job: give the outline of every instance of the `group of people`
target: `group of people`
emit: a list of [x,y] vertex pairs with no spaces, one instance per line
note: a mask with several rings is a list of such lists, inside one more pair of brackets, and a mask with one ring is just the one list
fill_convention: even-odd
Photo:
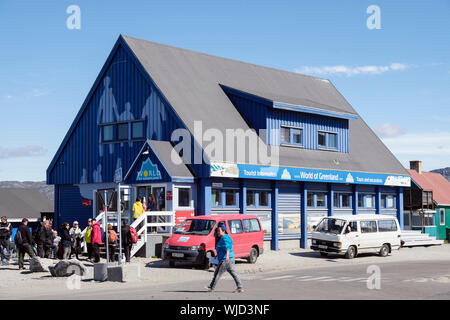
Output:
[[[31,258],[38,256],[42,258],[63,259],[70,259],[74,253],[77,260],[81,252],[82,242],[85,241],[88,253],[88,260],[97,263],[100,261],[100,246],[108,242],[109,260],[114,262],[117,251],[119,239],[111,224],[108,224],[108,228],[107,233],[103,233],[101,226],[95,219],[89,219],[87,228],[84,237],[78,223],[75,220],[71,228],[68,222],[62,223],[60,237],[57,231],[53,230],[53,224],[51,220],[46,220],[39,223],[37,228],[32,234],[28,225],[29,222],[27,218],[22,219],[22,223],[19,227],[14,238],[14,243],[11,243],[12,228],[6,217],[2,217],[0,224],[0,247],[1,261],[3,265],[7,265],[15,245],[18,257],[19,270],[24,270],[24,258],[26,253]],[[122,229],[122,239],[121,243],[125,254],[126,262],[130,262],[130,254],[132,246],[132,237],[127,219],[123,224]],[[105,240],[108,235],[108,241]]]
[[[108,243],[109,261],[113,262],[116,261],[115,256],[117,252],[118,244],[119,240],[116,233],[111,224],[108,224],[107,229],[107,233],[104,233],[102,238],[102,232],[100,224],[94,219],[89,219],[87,228],[84,237],[84,241],[86,242],[88,255],[88,260],[93,260],[94,264],[100,262],[100,246],[104,243]],[[132,237],[128,220],[124,220],[121,230],[122,237],[121,244],[124,251],[126,262],[130,262],[130,256],[132,245]]]

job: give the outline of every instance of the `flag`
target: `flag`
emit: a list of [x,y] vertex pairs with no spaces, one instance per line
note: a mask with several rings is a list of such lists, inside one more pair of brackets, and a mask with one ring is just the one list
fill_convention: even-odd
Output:
[[143,203],[143,208],[144,212],[147,211],[147,204],[144,196],[143,198],[143,202],[142,205]]

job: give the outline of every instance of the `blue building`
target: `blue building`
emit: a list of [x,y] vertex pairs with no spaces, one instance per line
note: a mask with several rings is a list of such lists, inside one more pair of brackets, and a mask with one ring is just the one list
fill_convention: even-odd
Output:
[[[328,80],[250,64],[150,42],[120,35],[47,171],[47,183],[55,185],[55,218],[57,222],[77,220],[83,223],[100,212],[103,204],[100,190],[120,192],[125,214],[129,216],[134,197],[154,195],[160,211],[174,211],[181,216],[185,214],[206,215],[222,213],[255,214],[259,216],[272,249],[278,249],[278,239],[299,239],[302,249],[307,246],[307,235],[313,225],[323,216],[346,214],[389,214],[397,216],[401,224],[403,220],[403,188],[411,186],[408,173],[344,98]],[[248,150],[256,145],[258,152],[265,151],[277,161],[268,162],[252,154],[230,156],[225,146],[226,159],[206,152],[215,136],[226,136],[228,132],[234,133],[234,138],[250,141]],[[254,141],[248,133],[253,129],[259,133]],[[180,151],[181,142],[189,146]],[[177,133],[188,132],[190,137]]]

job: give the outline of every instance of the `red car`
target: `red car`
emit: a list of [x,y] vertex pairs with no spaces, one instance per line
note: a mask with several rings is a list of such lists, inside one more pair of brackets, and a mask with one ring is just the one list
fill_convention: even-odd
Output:
[[216,240],[214,233],[215,229],[221,224],[226,224],[228,234],[233,238],[233,250],[236,258],[246,258],[249,263],[255,263],[259,255],[263,253],[263,230],[260,222],[257,216],[244,214],[224,214],[222,215],[198,216],[187,219],[177,227],[174,233],[164,244],[164,257],[169,260],[169,264],[172,268],[177,261],[192,262],[202,266],[207,269],[210,265],[209,258],[217,256],[215,248]]

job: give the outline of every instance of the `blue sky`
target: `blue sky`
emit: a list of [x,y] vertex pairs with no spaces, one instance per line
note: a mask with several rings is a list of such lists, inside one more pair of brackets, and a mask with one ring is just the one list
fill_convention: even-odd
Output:
[[[233,1],[190,0],[170,1],[40,1],[0,0],[0,33],[2,46],[0,52],[0,180],[44,180],[46,169],[85,98],[116,40],[122,34],[257,64],[324,77],[330,80],[405,166],[413,159],[423,159],[425,171],[450,165],[450,0],[420,1],[367,1],[361,0],[323,1]],[[65,10],[73,3],[81,8],[81,30],[70,30],[65,26],[69,15]],[[371,5],[378,5],[381,11],[381,30],[369,30],[365,23],[370,16],[365,10]]]

